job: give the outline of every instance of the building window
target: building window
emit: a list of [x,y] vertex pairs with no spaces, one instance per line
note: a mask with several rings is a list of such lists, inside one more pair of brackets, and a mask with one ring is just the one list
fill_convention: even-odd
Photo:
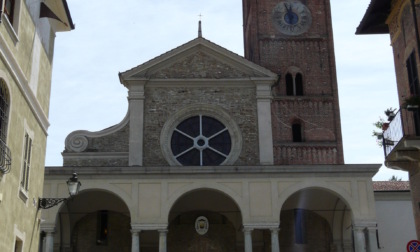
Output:
[[26,132],[25,134],[24,153],[24,157],[22,171],[21,183],[21,187],[24,191],[28,191],[29,179],[31,163],[31,156],[32,140],[28,134]]
[[286,94],[289,96],[293,96],[294,94],[294,87],[292,74],[288,73],[286,75]]
[[214,118],[202,115],[198,115],[186,119],[177,126],[174,131],[171,138],[171,150],[176,159],[183,165],[202,166],[219,165],[225,161],[231,150],[231,138],[227,127]]
[[302,127],[300,123],[294,123],[293,125],[292,123],[292,128],[293,142],[301,142],[303,141],[302,134]]
[[11,163],[11,155],[10,150],[7,145],[7,132],[8,126],[9,104],[9,95],[8,90],[6,84],[3,79],[0,79],[0,170],[2,173],[6,173],[10,171]]
[[287,73],[285,79],[286,77],[286,95],[291,96],[302,96],[303,94],[303,78],[301,73],[297,73],[294,77],[291,73]]
[[15,5],[15,0],[5,0],[4,7],[4,13],[7,17],[10,23],[13,24],[14,15]]
[[[417,67],[415,55],[415,51],[413,51],[408,58],[406,62],[408,77],[409,84],[410,94],[416,96],[420,94],[419,85],[419,81]],[[416,135],[420,135],[420,111],[414,111],[412,115],[414,120],[414,124],[415,132]]]
[[15,45],[16,45],[19,40],[18,35],[19,29],[20,11],[22,4],[22,0],[4,0],[6,1],[1,1],[3,4],[3,15],[2,20],[5,27]]
[[97,218],[97,239],[96,243],[99,245],[107,245],[108,227],[108,211],[106,210],[101,210],[103,211],[98,211]]
[[0,139],[4,142],[6,142],[8,124],[8,120],[9,100],[9,95],[7,87],[4,81],[1,78],[0,83]]
[[21,240],[17,237],[16,236],[15,245],[14,252],[22,252],[23,250],[23,241]]
[[417,67],[414,50],[408,58],[406,62],[406,65],[408,74],[410,93],[413,95],[418,95],[419,93],[419,83]]

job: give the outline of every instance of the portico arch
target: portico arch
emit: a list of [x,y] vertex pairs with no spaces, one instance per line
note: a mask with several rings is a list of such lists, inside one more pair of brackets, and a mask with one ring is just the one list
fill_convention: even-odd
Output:
[[[208,188],[198,188],[185,193],[176,200],[172,206],[168,216],[168,251],[241,251],[243,248],[242,215],[239,207],[232,197],[221,191]],[[197,250],[201,248],[204,250]]]
[[216,183],[208,183],[204,182],[198,183],[200,182],[190,184],[179,189],[174,192],[169,198],[167,202],[166,206],[164,206],[162,210],[163,212],[163,216],[169,216],[171,210],[174,206],[176,202],[180,200],[181,198],[189,193],[193,192],[197,190],[209,190],[218,192],[224,195],[233,201],[238,208],[241,214],[241,218],[242,218],[244,222],[248,220],[249,210],[241,196],[235,191],[231,187],[223,185]]
[[307,187],[299,190],[290,195],[282,205],[280,216],[280,231],[279,235],[281,251],[323,251],[327,252],[332,251],[353,251],[352,240],[352,210],[341,196],[327,188],[317,187]]
[[54,251],[66,251],[69,249],[74,249],[81,252],[86,251],[90,251],[106,244],[108,249],[121,248],[117,251],[130,251],[131,245],[130,222],[130,212],[128,207],[124,201],[116,194],[107,190],[99,189],[90,189],[82,191],[71,199],[61,205],[56,216],[56,225],[54,239]]
[[300,183],[296,183],[292,185],[280,193],[279,198],[279,206],[283,207],[284,203],[288,199],[294,194],[299,191],[312,188],[325,190],[338,197],[351,209],[352,214],[352,218],[360,218],[359,208],[357,203],[352,195],[350,187],[346,188],[338,185],[333,182],[327,183],[324,181],[318,181],[315,180],[311,181],[305,181]]

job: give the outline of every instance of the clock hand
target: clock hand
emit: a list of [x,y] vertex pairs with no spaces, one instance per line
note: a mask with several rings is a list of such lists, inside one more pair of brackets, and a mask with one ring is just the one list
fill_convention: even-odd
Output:
[[284,3],[286,9],[288,14],[291,12],[291,6],[288,7],[286,3]]
[[294,13],[292,12],[292,8],[291,4],[289,4],[289,8],[285,2],[284,4],[287,11],[286,15],[290,23],[291,21],[292,23],[293,18],[294,20],[294,15],[293,15]]

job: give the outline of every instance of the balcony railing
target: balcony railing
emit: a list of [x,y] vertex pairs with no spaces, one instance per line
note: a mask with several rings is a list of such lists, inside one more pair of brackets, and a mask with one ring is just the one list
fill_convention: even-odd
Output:
[[409,109],[403,108],[398,111],[393,119],[389,123],[388,128],[383,131],[383,138],[382,142],[385,156],[386,159],[388,156],[403,138],[407,138],[418,137],[418,134],[416,128],[416,122],[417,115],[412,113],[418,113],[417,109],[413,111]]
[[5,174],[9,172],[11,167],[11,154],[10,150],[6,144],[1,138],[0,140],[0,172],[4,174]]

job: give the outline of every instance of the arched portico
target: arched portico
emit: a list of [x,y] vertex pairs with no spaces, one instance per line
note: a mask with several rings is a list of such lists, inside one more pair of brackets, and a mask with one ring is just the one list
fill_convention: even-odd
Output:
[[242,230],[242,215],[240,209],[233,199],[224,192],[212,189],[204,188],[188,191],[180,197],[172,206],[168,218],[168,237],[167,244],[169,251],[202,251],[231,251],[242,251],[244,242]]
[[170,197],[167,203],[162,210],[164,216],[170,216],[170,212],[172,211],[174,207],[182,198],[191,193],[197,191],[211,191],[218,192],[228,198],[236,205],[239,210],[241,214],[241,218],[246,222],[248,220],[249,212],[248,208],[245,203],[244,198],[235,191],[229,186],[224,186],[219,183],[213,183],[205,182],[199,181],[201,182],[192,183],[176,190]]
[[[371,251],[376,251],[371,249],[368,241],[377,238],[369,234],[369,225],[365,223],[366,225],[362,227],[358,224],[358,216],[348,202],[355,203],[348,193],[340,194],[338,188],[330,189],[332,188],[317,186],[312,186],[306,187],[300,184],[300,189],[289,195],[282,205],[282,209],[280,215],[280,227],[279,238],[281,251],[323,251],[327,252],[334,251],[346,252],[355,251]],[[362,234],[363,237],[356,238]],[[290,194],[291,187],[288,191]]]
[[[46,238],[53,237],[53,243],[44,245],[47,246],[46,251],[93,251],[99,249],[102,251],[115,251],[118,247],[118,251],[131,251],[130,217],[130,213],[129,209],[125,203],[119,196],[112,192],[106,190],[96,189],[81,190],[81,192],[61,205],[56,214],[55,228],[49,230],[44,229]],[[52,245],[53,249],[48,247]]]

